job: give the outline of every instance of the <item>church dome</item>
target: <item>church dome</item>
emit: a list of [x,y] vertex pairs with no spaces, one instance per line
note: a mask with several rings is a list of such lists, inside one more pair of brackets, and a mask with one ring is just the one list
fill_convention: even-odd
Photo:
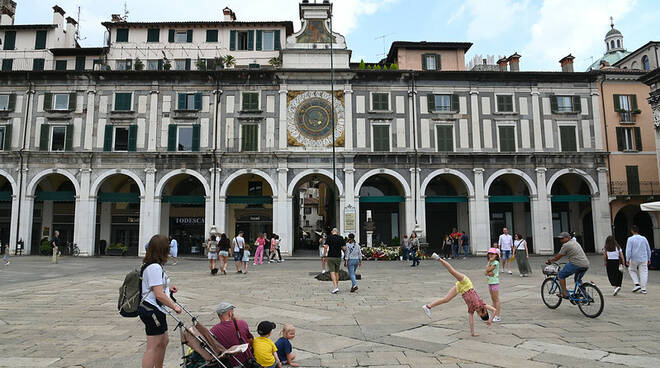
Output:
[[606,37],[607,38],[609,37],[619,35],[617,36],[622,36],[622,33],[618,30],[616,28],[612,28],[611,30],[607,32]]

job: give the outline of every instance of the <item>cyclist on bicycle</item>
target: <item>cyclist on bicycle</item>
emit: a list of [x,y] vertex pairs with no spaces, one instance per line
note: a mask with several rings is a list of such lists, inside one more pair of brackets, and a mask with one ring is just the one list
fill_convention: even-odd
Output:
[[568,262],[560,271],[557,276],[561,286],[562,298],[569,299],[566,283],[566,278],[575,273],[575,281],[586,272],[590,265],[589,261],[580,244],[575,240],[571,236],[568,232],[561,232],[558,237],[562,245],[561,249],[557,255],[547,260],[546,264],[550,264],[557,261],[564,256],[568,257]]

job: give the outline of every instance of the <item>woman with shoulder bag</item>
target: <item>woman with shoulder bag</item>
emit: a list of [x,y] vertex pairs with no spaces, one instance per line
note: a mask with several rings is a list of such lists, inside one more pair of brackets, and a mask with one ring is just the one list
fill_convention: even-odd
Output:
[[[531,267],[529,263],[529,252],[526,240],[522,236],[522,235],[517,233],[514,238],[513,255],[517,263],[520,275],[520,277],[524,277],[530,275],[532,272]],[[520,254],[516,256],[516,253],[521,253]],[[522,254],[523,250],[525,254]]]
[[138,314],[145,327],[147,338],[146,350],[142,360],[142,368],[162,368],[168,341],[166,314],[165,307],[169,307],[179,314],[183,311],[170,297],[171,293],[176,293],[177,289],[174,285],[170,285],[170,280],[163,269],[163,265],[167,263],[170,247],[169,239],[163,235],[156,235],[151,238],[144,258],[142,268],[142,301],[138,309]]
[[216,235],[213,233],[211,233],[209,239],[206,244],[208,255],[209,264],[211,275],[216,275],[218,271],[216,268],[216,262],[218,258],[218,247],[216,239]]
[[625,271],[625,263],[622,250],[613,236],[611,235],[606,238],[605,246],[603,250],[604,263],[606,268],[609,281],[613,289],[612,295],[616,296],[620,290],[622,283],[623,275],[623,271]]

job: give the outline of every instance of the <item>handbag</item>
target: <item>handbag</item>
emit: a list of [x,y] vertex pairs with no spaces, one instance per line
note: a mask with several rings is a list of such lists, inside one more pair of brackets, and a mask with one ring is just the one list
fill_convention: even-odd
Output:
[[[243,363],[243,367],[248,368],[263,368],[256,360],[252,353],[251,348],[247,348],[250,353],[250,358],[249,358]],[[236,333],[239,341],[239,344],[243,344],[247,343],[241,336],[236,320],[233,320],[233,321],[235,328]]]

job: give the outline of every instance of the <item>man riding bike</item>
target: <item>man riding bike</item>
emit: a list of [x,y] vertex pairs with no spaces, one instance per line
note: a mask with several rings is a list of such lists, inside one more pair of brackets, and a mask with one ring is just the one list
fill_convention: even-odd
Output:
[[569,299],[566,283],[566,278],[574,273],[576,282],[579,277],[585,274],[589,267],[590,263],[580,244],[566,232],[561,232],[558,237],[562,245],[561,249],[557,255],[547,260],[546,264],[550,264],[557,261],[565,255],[568,259],[568,263],[562,268],[557,276],[561,286],[562,297],[565,299]]

